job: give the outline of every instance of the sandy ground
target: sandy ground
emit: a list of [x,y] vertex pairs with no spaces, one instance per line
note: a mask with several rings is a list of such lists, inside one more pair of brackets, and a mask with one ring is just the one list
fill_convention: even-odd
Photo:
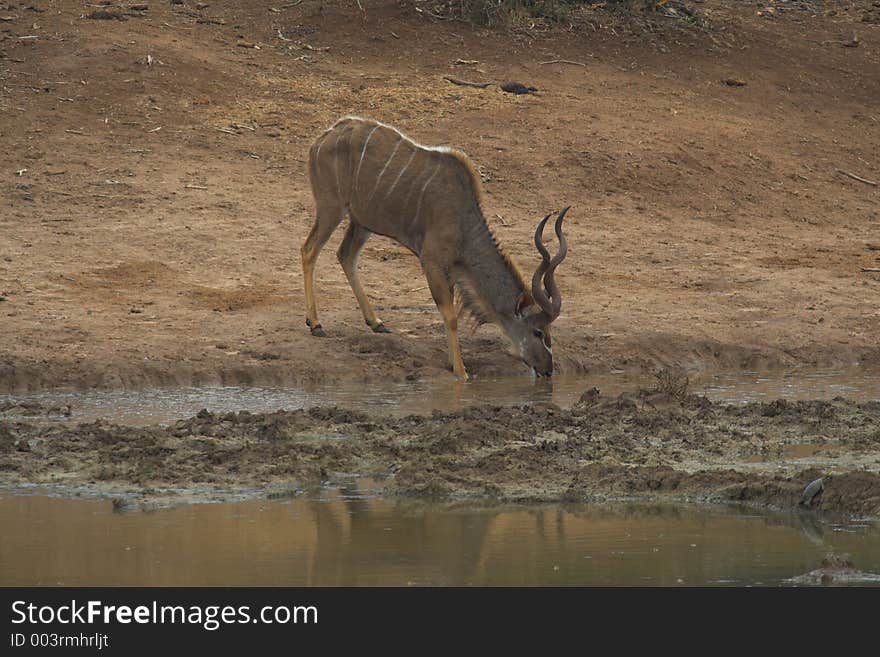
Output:
[[[121,505],[153,505],[299,494],[310,487],[364,477],[374,479],[376,493],[444,499],[472,499],[510,502],[648,500],[731,501],[777,508],[801,508],[806,512],[824,511],[868,517],[880,517],[880,402],[857,404],[842,399],[826,402],[776,402],[741,406],[717,404],[701,397],[640,390],[637,394],[609,397],[589,392],[571,410],[544,403],[513,408],[477,407],[458,412],[387,419],[331,408],[264,414],[203,412],[165,427],[130,428],[102,422],[72,425],[49,409],[6,408],[6,416],[31,412],[33,420],[0,420],[0,482],[6,486],[41,483],[69,494],[75,491],[119,496]],[[804,506],[803,491],[810,482],[830,474],[823,491]]]
[[[313,207],[305,169],[306,150],[317,133],[340,116],[354,112],[392,123],[423,142],[461,147],[475,160],[485,180],[487,218],[513,258],[530,272],[539,260],[529,237],[543,213],[570,203],[570,255],[558,273],[565,304],[554,333],[557,368],[564,373],[651,369],[661,364],[697,368],[880,363],[880,276],[860,270],[880,266],[880,188],[839,173],[880,182],[880,15],[871,2],[800,3],[757,15],[759,4],[696,2],[697,24],[658,15],[625,17],[602,7],[575,12],[566,26],[489,30],[420,13],[418,3],[379,1],[341,7],[311,0],[273,12],[284,3],[213,1],[204,9],[153,1],[147,11],[115,11],[123,20],[88,19],[95,6],[72,2],[6,2],[0,14],[0,393],[66,386],[128,387],[185,383],[290,383],[345,380],[378,381],[447,376],[444,330],[415,258],[384,238],[371,239],[361,260],[362,279],[393,336],[368,333],[334,254],[342,229],[329,242],[318,268],[319,310],[329,338],[311,338],[305,326],[299,247],[311,224]],[[471,375],[527,374],[504,353],[499,331],[486,326],[462,342]],[[443,75],[474,80],[521,82],[539,87],[539,96],[450,85]]]

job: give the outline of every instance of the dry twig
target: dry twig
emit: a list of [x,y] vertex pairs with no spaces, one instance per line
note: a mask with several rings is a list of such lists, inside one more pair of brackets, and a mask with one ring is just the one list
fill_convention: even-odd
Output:
[[581,62],[563,59],[555,59],[547,61],[543,62],[540,62],[540,65],[558,64],[556,63],[575,65],[584,67],[588,66],[586,64]]
[[485,88],[489,87],[493,83],[489,82],[484,83],[474,82],[462,80],[448,76],[443,76],[445,80],[457,85],[462,86],[466,86],[478,88]]
[[841,169],[837,169],[837,172],[855,180],[876,187],[879,183],[874,181],[868,180],[850,172]]

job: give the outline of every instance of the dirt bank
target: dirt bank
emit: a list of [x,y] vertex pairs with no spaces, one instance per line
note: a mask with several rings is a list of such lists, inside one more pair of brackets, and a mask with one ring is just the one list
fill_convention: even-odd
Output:
[[384,419],[333,408],[264,414],[203,412],[167,427],[132,428],[100,422],[71,426],[63,419],[0,421],[0,484],[12,486],[39,483],[126,497],[134,503],[182,502],[297,493],[307,487],[357,476],[373,477],[381,494],[508,501],[590,501],[625,498],[733,501],[783,508],[797,506],[807,483],[830,473],[824,492],[811,501],[811,509],[880,517],[880,402],[858,404],[840,399],[828,402],[776,402],[741,406],[720,405],[692,395],[679,401],[662,393],[643,391],[611,398],[589,394],[571,410],[548,404],[514,408],[476,407],[458,412]]
[[[771,13],[761,4],[709,0],[691,5],[700,20],[615,12],[601,3],[574,12],[564,25],[491,30],[433,17],[412,2],[327,3],[214,0],[207,8],[153,1],[146,11],[116,11],[119,19],[95,20],[86,2],[5,2],[0,44],[0,392],[72,387],[406,379],[445,376],[446,339],[416,260],[385,238],[371,239],[361,260],[364,284],[393,335],[369,334],[334,254],[343,231],[332,238],[319,264],[319,307],[329,338],[313,339],[306,330],[298,248],[311,225],[313,208],[305,167],[305,152],[316,134],[342,114],[357,113],[395,124],[422,142],[460,147],[472,157],[484,177],[487,217],[511,256],[530,272],[539,260],[529,237],[544,212],[570,204],[570,255],[557,276],[566,299],[553,342],[561,372],[642,369],[671,364],[692,368],[880,362],[879,276],[861,269],[878,267],[879,188],[840,172],[880,181],[880,91],[877,10],[868,1],[781,4]],[[526,371],[503,354],[504,341],[495,329],[485,328],[462,341],[465,360],[474,377]],[[442,76],[500,82],[514,80],[538,87],[538,96],[450,85]]]

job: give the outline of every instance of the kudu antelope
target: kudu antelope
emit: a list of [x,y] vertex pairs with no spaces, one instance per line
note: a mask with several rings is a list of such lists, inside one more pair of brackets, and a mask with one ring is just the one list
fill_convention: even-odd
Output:
[[472,313],[477,323],[496,322],[513,343],[513,352],[539,375],[552,376],[553,364],[549,325],[560,315],[561,297],[553,274],[568,252],[561,226],[568,207],[557,214],[555,228],[560,250],[552,259],[543,243],[542,234],[550,213],[538,224],[534,242],[543,259],[533,276],[530,291],[518,270],[494,238],[481,209],[481,179],[465,154],[448,148],[421,146],[391,127],[375,121],[346,116],[320,135],[309,150],[309,173],[316,206],[316,220],[301,249],[308,324],[314,336],[326,335],[318,319],[314,288],[314,269],[320,251],[347,211],[350,221],[337,255],[367,323],[374,332],[389,332],[373,309],[359,281],[357,271],[358,256],[372,233],[389,236],[412,251],[420,260],[431,294],[446,324],[452,370],[460,378],[467,379],[457,336],[458,313],[454,304],[454,292],[457,288],[464,308]]

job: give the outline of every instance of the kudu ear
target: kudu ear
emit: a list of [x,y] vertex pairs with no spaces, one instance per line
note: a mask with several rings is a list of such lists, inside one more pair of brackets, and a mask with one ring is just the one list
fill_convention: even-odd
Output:
[[527,309],[534,304],[534,300],[524,292],[518,296],[517,301],[515,308],[515,315],[518,317],[522,317]]

